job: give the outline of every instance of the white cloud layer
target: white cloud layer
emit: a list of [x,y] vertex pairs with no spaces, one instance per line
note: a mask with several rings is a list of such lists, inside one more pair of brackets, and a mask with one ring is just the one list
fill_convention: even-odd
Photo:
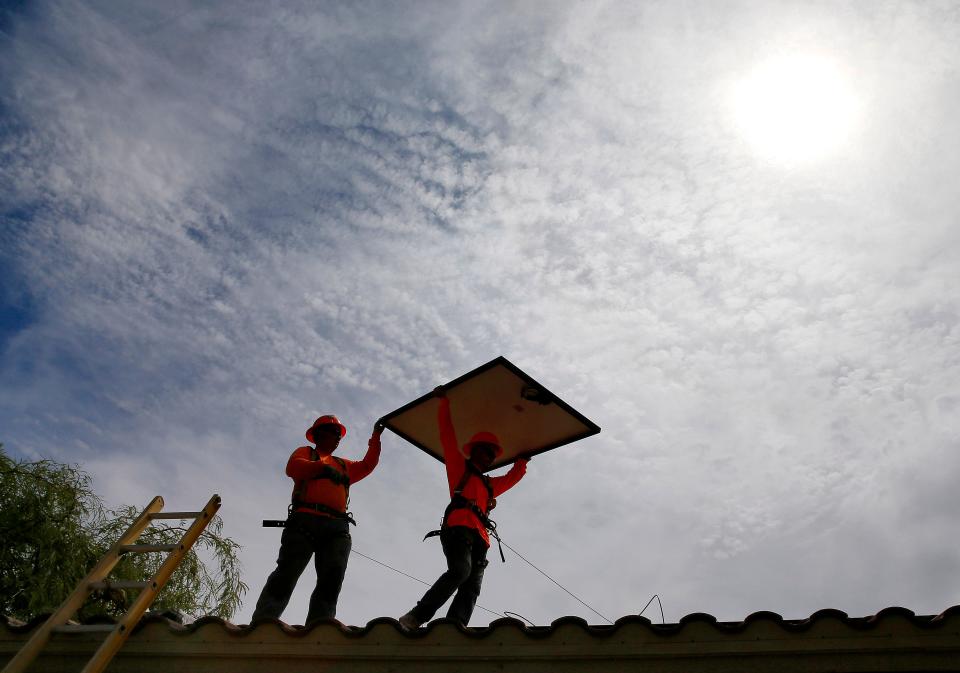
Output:
[[[315,415],[333,410],[350,426],[342,454],[359,458],[374,419],[497,355],[504,354],[602,426],[600,436],[537,458],[497,511],[504,539],[609,618],[637,612],[658,592],[670,621],[695,611],[735,620],[760,609],[798,618],[830,606],[861,616],[894,604],[931,614],[958,602],[953,513],[960,503],[952,478],[960,467],[959,228],[960,123],[960,16],[954,3],[631,3],[181,3],[63,1],[10,9],[0,19],[1,302],[16,317],[0,335],[0,438],[14,453],[81,462],[109,501],[139,503],[160,492],[175,510],[200,505],[213,491],[223,495],[226,530],[241,543],[250,593],[236,621],[245,622],[273,562],[279,536],[258,521],[282,516],[290,491],[282,466]],[[860,104],[857,122],[838,151],[812,164],[769,161],[741,136],[728,102],[731,86],[765,59],[792,52],[824,54],[842,68]],[[431,582],[441,570],[440,545],[419,540],[439,520],[446,494],[440,465],[389,435],[380,468],[353,489],[355,549]],[[515,557],[489,567],[480,604],[543,624],[568,613],[599,619]],[[425,587],[354,555],[338,617],[355,624],[408,610]],[[283,618],[302,621],[311,580],[309,570]]]

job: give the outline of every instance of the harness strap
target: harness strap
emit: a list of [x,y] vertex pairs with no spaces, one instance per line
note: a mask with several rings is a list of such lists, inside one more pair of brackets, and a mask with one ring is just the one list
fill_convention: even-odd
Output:
[[488,493],[488,502],[494,500],[492,488],[489,477],[478,471],[468,460],[465,464],[465,469],[458,483],[453,492],[454,496],[461,495],[463,490],[468,482],[471,475],[478,476],[481,480]]
[[495,503],[492,487],[487,476],[476,470],[468,461],[462,476],[454,490],[451,500],[445,509],[441,524],[441,528],[427,533],[423,539],[441,535],[442,530],[448,527],[448,519],[450,514],[457,509],[468,509],[476,516],[484,527],[498,541],[498,547],[502,562],[506,562],[500,538],[496,530],[496,522],[490,519],[488,515],[480,509],[476,502],[463,496],[462,492],[472,474],[480,477],[488,493],[488,503]]
[[[288,515],[297,509],[305,508],[328,514],[337,518],[345,519],[351,524],[355,526],[356,522],[349,511],[342,512],[331,507],[318,503],[306,503],[299,498],[305,490],[307,480],[297,480],[291,498],[291,503],[288,508]],[[342,458],[331,456],[343,472],[339,472],[328,466],[323,474],[318,475],[313,479],[328,479],[344,487],[346,495],[346,506],[349,507],[349,490],[350,482],[346,470],[346,464]],[[315,462],[319,460],[319,455],[315,447],[311,447],[310,460]]]
[[304,509],[304,508],[323,513],[342,519],[355,526],[356,522],[350,512],[342,512],[331,507],[318,503],[304,503],[300,502],[295,509],[291,504],[291,513],[296,509]]
[[501,539],[496,529],[496,523],[490,519],[471,501],[467,500],[461,496],[461,500],[466,504],[456,506],[456,500],[451,501],[444,512],[444,516],[441,528],[427,533],[423,539],[424,541],[431,537],[440,536],[443,530],[447,528],[447,517],[454,509],[470,509],[478,518],[492,537],[498,542],[498,549],[502,562],[505,562],[505,556],[503,551]]

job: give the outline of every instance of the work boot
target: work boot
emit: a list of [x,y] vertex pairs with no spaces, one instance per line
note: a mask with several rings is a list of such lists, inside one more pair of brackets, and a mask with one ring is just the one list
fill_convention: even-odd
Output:
[[401,627],[406,630],[411,631],[417,630],[422,623],[414,616],[412,612],[408,612],[399,618],[398,621]]

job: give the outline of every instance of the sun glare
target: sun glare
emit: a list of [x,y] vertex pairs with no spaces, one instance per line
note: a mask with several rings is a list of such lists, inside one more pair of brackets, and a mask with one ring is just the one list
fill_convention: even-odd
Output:
[[836,65],[827,59],[810,54],[778,57],[757,66],[735,85],[733,93],[734,114],[741,131],[757,152],[773,160],[788,163],[803,163],[826,157],[840,149],[853,129],[856,113],[856,102],[851,88]]

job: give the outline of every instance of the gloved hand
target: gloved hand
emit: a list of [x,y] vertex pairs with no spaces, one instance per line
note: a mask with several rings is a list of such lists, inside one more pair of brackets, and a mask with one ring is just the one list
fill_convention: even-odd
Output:
[[383,423],[379,421],[374,424],[374,428],[368,443],[368,448],[379,451],[381,447],[381,435],[385,427]]

